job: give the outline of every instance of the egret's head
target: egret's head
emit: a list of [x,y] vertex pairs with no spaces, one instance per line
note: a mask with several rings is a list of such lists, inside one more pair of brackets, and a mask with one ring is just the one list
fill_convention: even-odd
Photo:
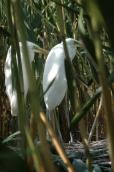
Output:
[[77,46],[79,44],[78,41],[72,38],[66,38],[66,42],[69,54],[70,59],[73,60],[73,58],[74,58],[76,54]]

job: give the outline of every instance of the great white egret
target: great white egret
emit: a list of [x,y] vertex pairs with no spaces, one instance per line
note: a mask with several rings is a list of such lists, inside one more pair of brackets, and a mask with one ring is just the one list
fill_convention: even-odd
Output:
[[[13,89],[12,83],[13,77],[12,79],[13,74],[12,76],[11,63],[12,56],[11,49],[11,45],[10,48],[8,50],[7,56],[6,58],[4,71],[5,73],[5,80],[6,92],[10,102],[11,108],[11,113],[13,116],[17,116],[18,114],[18,109],[17,96],[17,92],[14,87]],[[34,59],[35,52],[41,52],[47,54],[47,52],[46,51],[35,44],[31,42],[27,41],[26,43],[27,43],[28,52],[31,66]],[[28,91],[28,84],[26,71],[23,60],[24,59],[23,54],[22,48],[22,44],[23,43],[19,42],[20,51],[22,67],[23,78],[24,90],[24,97],[25,99]],[[17,56],[16,59],[17,61]]]
[[[46,92],[44,96],[44,99],[47,109],[52,110],[53,110],[60,104],[64,97],[67,89],[67,81],[65,71],[65,63],[64,65],[65,56],[63,44],[63,41],[52,48],[47,57],[45,64],[43,76],[43,92]],[[66,43],[70,59],[71,59],[72,61],[76,54],[76,40],[75,40],[71,38],[67,38],[66,41]],[[50,83],[51,85],[49,88]],[[51,83],[52,81],[52,84]]]
[[[51,116],[52,111],[61,103],[64,97],[67,90],[67,80],[65,70],[65,54],[64,49],[63,42],[62,42],[58,44],[51,49],[47,57],[44,68],[43,79],[43,87],[44,97],[44,101],[46,105],[47,110],[47,114],[51,122],[54,129],[58,131],[60,139],[61,139],[62,142],[62,137],[61,133],[59,129],[59,124],[57,119],[56,116],[54,118],[54,112]],[[72,61],[76,54],[76,45],[77,41],[71,38],[67,38],[66,41],[66,43],[70,60]],[[69,119],[69,115],[67,112],[67,114],[65,113],[66,118],[68,123],[68,128],[70,125]],[[71,133],[70,132],[71,142],[73,142],[73,138]]]

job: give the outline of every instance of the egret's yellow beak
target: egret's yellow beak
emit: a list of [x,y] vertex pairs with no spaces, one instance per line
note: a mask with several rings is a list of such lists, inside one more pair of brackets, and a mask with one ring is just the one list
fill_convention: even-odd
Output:
[[81,40],[79,41],[80,40],[75,40],[76,47],[82,47],[83,46],[83,42]]
[[34,52],[46,55],[48,55],[48,50],[45,49],[38,46],[34,46],[33,48]]

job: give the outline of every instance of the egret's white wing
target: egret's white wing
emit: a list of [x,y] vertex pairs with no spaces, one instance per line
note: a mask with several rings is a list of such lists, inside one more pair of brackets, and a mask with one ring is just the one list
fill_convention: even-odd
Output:
[[11,64],[11,46],[8,51],[5,63],[4,70],[5,76],[5,80],[6,92],[8,96],[9,99],[11,100],[13,90],[12,89],[12,79]]
[[44,96],[44,100],[46,105],[49,110],[52,110],[60,104],[64,97],[67,89],[67,82],[65,72],[64,66],[61,65],[55,79],[53,83],[49,89]]
[[11,113],[14,117],[15,116],[18,114],[18,108],[17,99],[17,95],[16,90],[12,88],[12,79],[11,64],[11,46],[8,51],[5,63],[4,71],[5,75],[5,80],[6,92],[10,102],[11,108]]
[[14,90],[13,91],[10,103],[11,105],[11,112],[12,116],[17,116],[18,114],[18,109],[17,96],[17,92],[18,91]]

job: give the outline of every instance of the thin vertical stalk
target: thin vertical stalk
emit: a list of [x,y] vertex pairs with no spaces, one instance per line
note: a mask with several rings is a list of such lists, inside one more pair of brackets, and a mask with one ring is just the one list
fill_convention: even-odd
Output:
[[108,145],[109,147],[110,155],[112,163],[112,169],[114,172],[114,119],[112,106],[112,102],[111,91],[107,84],[106,79],[106,77],[104,65],[104,56],[103,56],[101,43],[98,37],[95,40],[95,47],[97,59],[98,59],[99,67],[100,80],[102,88],[103,98],[103,103],[105,112],[105,116],[107,128]]
[[[65,29],[64,26],[65,28],[64,20],[63,15],[64,17],[63,12],[63,8],[57,5],[56,4],[57,10],[57,17],[58,29],[60,33],[60,37],[63,38],[64,38],[65,34]],[[63,0],[59,0],[59,3],[63,2],[61,1]]]
[[[17,67],[16,56],[15,58],[16,54],[16,44],[18,44],[18,40],[16,30],[14,25],[15,23],[13,22],[16,22],[12,19],[13,13],[13,12],[10,0],[8,0],[7,3],[7,13],[8,17],[9,29],[13,39],[11,41],[12,45],[14,49],[14,53],[12,53],[12,60],[14,64],[14,71],[16,83],[15,82],[15,87],[17,91],[17,101],[19,109],[19,127],[21,131],[22,139],[22,146],[26,147],[25,146],[26,142],[24,130],[25,122],[25,120],[26,122],[25,117],[24,102],[21,90],[21,86],[19,80],[19,72]],[[19,60],[21,59],[18,56]],[[19,50],[18,51],[19,53]]]

